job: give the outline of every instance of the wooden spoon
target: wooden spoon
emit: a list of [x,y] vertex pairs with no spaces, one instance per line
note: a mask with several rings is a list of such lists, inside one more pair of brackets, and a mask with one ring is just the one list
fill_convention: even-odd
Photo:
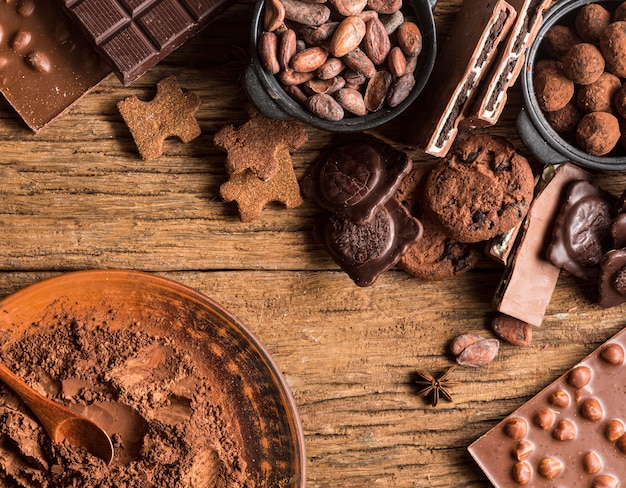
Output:
[[83,448],[93,455],[101,459],[107,464],[111,462],[114,452],[111,440],[107,433],[93,422],[61,405],[45,397],[30,387],[0,362],[0,379],[10,387],[19,396],[40,421],[53,442],[57,443],[67,440],[70,445]]

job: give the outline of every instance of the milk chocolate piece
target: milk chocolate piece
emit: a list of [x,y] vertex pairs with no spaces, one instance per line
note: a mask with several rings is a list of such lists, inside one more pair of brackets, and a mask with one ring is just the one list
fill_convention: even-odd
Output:
[[540,27],[545,9],[551,4],[551,0],[509,0],[510,5],[516,10],[517,14],[507,40],[500,49],[498,56],[488,74],[482,82],[475,101],[468,115],[460,124],[464,127],[482,127],[496,124],[505,106],[507,98],[507,90],[515,83],[523,65],[526,48],[532,44]]
[[447,39],[438,55],[433,71],[426,86],[415,105],[417,112],[415,123],[416,132],[408,136],[410,144],[415,144],[429,154],[441,157],[445,156],[457,135],[459,122],[465,115],[480,81],[485,75],[497,52],[498,45],[506,36],[516,15],[515,10],[505,0],[466,0],[463,4]]
[[[621,387],[626,371],[623,357],[626,346],[626,328],[604,344],[469,446],[468,451],[496,488],[522,486],[545,487],[560,486],[613,487],[622,486],[626,479],[626,437],[623,433],[623,425],[626,421],[626,389]],[[576,381],[579,372],[589,373],[587,383],[581,388]],[[523,429],[512,429],[517,425],[523,425]]]
[[614,214],[612,200],[609,194],[587,181],[580,181],[569,184],[566,201],[562,205],[555,224],[552,240],[547,252],[547,256],[551,263],[558,267],[579,278],[592,281],[598,279],[600,271],[600,260],[609,247],[610,228]]
[[379,139],[369,135],[348,139],[342,138],[342,144],[336,145],[319,158],[311,170],[303,179],[301,183],[302,192],[309,198],[313,199],[322,207],[357,224],[362,224],[371,220],[376,213],[395,192],[402,178],[411,171],[412,161],[406,153],[395,149],[390,145]]
[[102,62],[83,37],[66,16],[52,1],[30,1],[13,2],[0,2],[0,25],[2,29],[0,39],[0,91],[28,126],[36,132],[60,115],[82,96],[101,81],[110,73],[110,69]]
[[545,257],[559,209],[564,199],[567,186],[574,181],[591,180],[591,174],[571,164],[565,164],[558,166],[547,166],[536,188],[535,196],[520,231],[515,251],[501,280],[493,299],[493,305],[496,310],[536,326],[540,326],[561,270],[548,261]]
[[235,0],[63,0],[64,5],[76,24],[80,26],[88,38],[106,60],[123,83],[128,85],[180,46],[207,25]]
[[423,230],[420,222],[409,214],[408,210],[394,197],[378,210],[369,223],[357,224],[333,214],[316,227],[315,231],[318,239],[325,244],[332,258],[350,277],[357,285],[362,287],[372,285],[380,274],[392,267],[411,244],[420,238]]

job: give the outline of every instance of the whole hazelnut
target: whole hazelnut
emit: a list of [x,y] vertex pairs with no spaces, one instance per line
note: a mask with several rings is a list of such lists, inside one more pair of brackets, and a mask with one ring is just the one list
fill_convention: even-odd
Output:
[[552,433],[552,435],[556,440],[565,441],[571,440],[575,438],[577,430],[575,424],[571,421],[566,419],[562,419],[557,423],[555,428]]
[[570,400],[569,396],[564,390],[558,390],[551,394],[548,400],[550,404],[559,407],[565,407],[569,405]]
[[530,465],[525,462],[518,462],[514,464],[512,471],[512,477],[515,482],[520,485],[525,485],[529,483],[531,478],[532,473],[532,469]]
[[598,472],[602,468],[602,464],[600,459],[596,453],[591,451],[584,454],[583,459],[583,468],[586,472],[590,474],[594,474]]
[[592,481],[591,488],[616,488],[619,486],[619,482],[613,477],[609,475],[599,475]]
[[589,3],[580,8],[575,18],[575,23],[576,31],[585,42],[594,43],[598,42],[602,31],[611,23],[611,13],[601,5],[596,3]]
[[623,424],[621,421],[614,419],[607,421],[604,430],[604,434],[607,440],[611,441],[611,442],[615,441],[621,437],[624,433],[625,429]]
[[542,430],[546,430],[550,428],[554,420],[554,412],[547,408],[543,408],[538,410],[533,418],[533,422],[536,426]]
[[525,420],[520,418],[511,418],[504,424],[503,429],[505,435],[512,439],[517,440],[522,438],[526,435],[527,431],[527,424]]
[[597,399],[593,398],[589,398],[584,400],[580,408],[581,415],[586,419],[592,421],[597,421],[601,419],[603,415],[603,411],[602,407],[600,403]]
[[605,65],[605,60],[601,52],[595,45],[588,43],[580,43],[573,46],[565,55],[562,60],[563,66],[563,71],[567,77],[575,83],[581,85],[587,85],[594,82],[601,76],[604,71]]
[[607,154],[615,147],[621,136],[618,119],[613,115],[605,112],[593,112],[584,116],[581,120],[577,128],[576,135],[576,141],[580,148],[591,155],[598,156],[602,156]]
[[609,344],[603,347],[600,353],[600,356],[602,359],[610,364],[617,365],[622,364],[624,360],[624,349],[618,344]]
[[585,366],[577,366],[570,371],[567,376],[567,380],[570,385],[576,388],[580,388],[586,386],[590,380],[591,376],[591,371],[589,367]]
[[584,113],[599,112],[613,112],[613,100],[617,92],[621,87],[620,79],[616,76],[607,72],[603,72],[597,80],[592,83],[580,87],[577,94],[577,105]]
[[607,69],[612,73],[621,78],[626,77],[626,21],[618,21],[610,24],[602,33],[600,39],[600,48],[606,61]]
[[563,71],[557,68],[545,68],[534,75],[533,84],[537,102],[541,110],[548,112],[559,110],[566,106],[572,98],[574,94],[574,83],[566,77]]
[[562,471],[563,467],[562,462],[554,458],[546,457],[541,460],[538,467],[538,471],[540,475],[546,478],[551,479],[555,477]]

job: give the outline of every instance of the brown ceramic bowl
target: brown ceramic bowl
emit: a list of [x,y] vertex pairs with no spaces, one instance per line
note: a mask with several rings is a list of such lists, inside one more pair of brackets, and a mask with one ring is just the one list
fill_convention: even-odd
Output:
[[209,298],[185,286],[163,278],[141,272],[100,270],[68,273],[36,283],[0,300],[0,327],[10,333],[11,340],[17,340],[40,327],[60,327],[58,317],[71,316],[85,323],[106,324],[114,329],[133,324],[149,334],[170,338],[175,344],[194,358],[196,363],[213,381],[212,388],[225,392],[227,400],[224,404],[234,429],[240,432],[247,468],[259,487],[269,488],[280,487],[304,488],[306,483],[304,438],[295,403],[284,378],[271,356],[250,330],[234,316]]

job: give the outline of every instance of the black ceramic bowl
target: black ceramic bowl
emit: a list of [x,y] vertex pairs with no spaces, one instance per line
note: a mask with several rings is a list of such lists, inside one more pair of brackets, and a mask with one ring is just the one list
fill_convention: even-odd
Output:
[[361,117],[347,116],[339,121],[330,121],[314,115],[291,98],[282,88],[274,76],[265,70],[258,55],[257,40],[263,30],[262,20],[263,16],[264,0],[260,0],[255,7],[251,28],[250,49],[253,54],[245,75],[244,85],[248,96],[262,114],[269,118],[282,119],[295,118],[317,128],[335,132],[358,132],[384,124],[403,112],[416,98],[422,90],[432,70],[436,54],[436,34],[433,10],[436,0],[404,0],[403,12],[407,16],[414,16],[423,38],[423,45],[415,72],[416,83],[411,93],[404,101],[394,108],[384,107],[380,110]]
[[[568,25],[573,26],[575,16],[579,8],[587,4],[589,0],[562,0],[548,10],[535,40],[527,52],[524,67],[521,78],[522,88],[525,106],[520,113],[517,120],[517,128],[521,139],[533,154],[542,162],[546,164],[558,164],[566,162],[573,162],[582,167],[590,169],[609,171],[626,171],[626,150],[622,149],[618,142],[618,148],[608,155],[600,157],[590,155],[569,143],[564,139],[549,125],[537,103],[533,85],[533,70],[536,58],[539,58],[541,42],[549,28],[556,24]],[[606,0],[597,2],[611,12],[624,0]]]

